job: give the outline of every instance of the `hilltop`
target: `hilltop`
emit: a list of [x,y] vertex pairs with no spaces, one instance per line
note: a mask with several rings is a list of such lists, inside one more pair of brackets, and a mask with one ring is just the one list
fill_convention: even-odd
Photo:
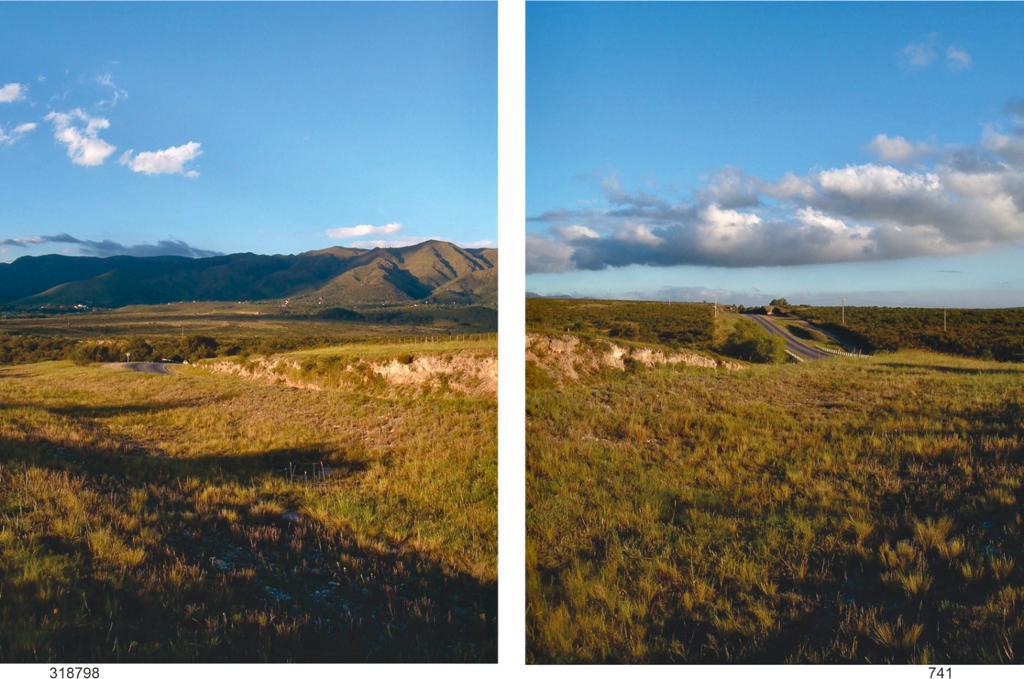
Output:
[[432,240],[405,247],[367,249],[336,247],[293,255],[267,255],[240,253],[200,258],[171,256],[149,257],[118,256],[105,258],[56,255],[27,256],[0,266],[0,306],[24,309],[61,309],[80,305],[105,308],[186,301],[229,301],[286,300],[293,307],[326,307],[425,302],[496,305],[497,249],[463,248],[448,242]]

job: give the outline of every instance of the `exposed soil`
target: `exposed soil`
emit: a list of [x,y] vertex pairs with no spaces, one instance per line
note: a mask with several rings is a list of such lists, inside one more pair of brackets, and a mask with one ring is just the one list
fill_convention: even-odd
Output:
[[[461,351],[448,354],[431,354],[415,356],[402,360],[396,358],[384,361],[370,361],[359,359],[340,369],[348,379],[345,384],[358,384],[360,375],[368,374],[381,378],[392,387],[449,391],[468,395],[497,397],[497,359],[495,355],[469,351]],[[333,383],[326,383],[320,376],[303,373],[301,362],[293,358],[258,357],[244,362],[222,361],[205,363],[200,366],[214,372],[304,389],[317,390],[339,386]]]
[[736,370],[745,369],[743,365],[692,351],[680,350],[672,351],[641,347],[624,346],[604,339],[583,339],[574,335],[551,335],[528,333],[526,341],[526,360],[535,362],[554,374],[570,380],[576,380],[583,374],[591,374],[605,369],[624,370],[632,363],[648,367],[659,365],[683,365],[702,368]]

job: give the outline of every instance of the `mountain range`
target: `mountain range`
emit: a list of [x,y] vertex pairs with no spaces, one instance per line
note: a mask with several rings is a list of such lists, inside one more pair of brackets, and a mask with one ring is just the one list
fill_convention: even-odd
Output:
[[405,247],[367,249],[335,247],[292,255],[265,255],[245,253],[199,258],[171,256],[147,257],[94,257],[58,255],[26,256],[9,263],[0,263],[0,306],[15,308],[59,308],[80,305],[105,308],[184,301],[228,301],[287,300],[291,307],[347,307],[420,301],[495,306],[497,299],[497,249],[487,248],[463,248],[448,242],[433,240]]

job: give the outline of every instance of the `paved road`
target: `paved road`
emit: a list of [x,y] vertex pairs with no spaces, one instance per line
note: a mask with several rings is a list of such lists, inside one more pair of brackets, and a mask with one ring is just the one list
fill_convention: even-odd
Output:
[[125,370],[150,374],[160,374],[167,375],[171,374],[170,365],[174,364],[158,362],[124,362],[120,363],[113,363],[107,364],[108,367]]
[[758,314],[747,314],[746,317],[760,324],[765,330],[774,335],[781,337],[785,340],[787,352],[801,360],[814,360],[832,357],[829,353],[806,344],[770,320],[766,316]]

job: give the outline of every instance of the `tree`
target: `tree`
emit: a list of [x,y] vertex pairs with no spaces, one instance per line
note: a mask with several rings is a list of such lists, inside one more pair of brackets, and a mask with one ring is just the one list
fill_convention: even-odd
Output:
[[217,355],[218,343],[216,339],[212,337],[199,335],[193,335],[182,340],[181,354],[183,358],[191,362],[206,358],[210,358]]
[[153,347],[142,337],[135,336],[130,339],[124,348],[124,353],[129,354],[133,361],[149,361],[153,359],[154,354]]

